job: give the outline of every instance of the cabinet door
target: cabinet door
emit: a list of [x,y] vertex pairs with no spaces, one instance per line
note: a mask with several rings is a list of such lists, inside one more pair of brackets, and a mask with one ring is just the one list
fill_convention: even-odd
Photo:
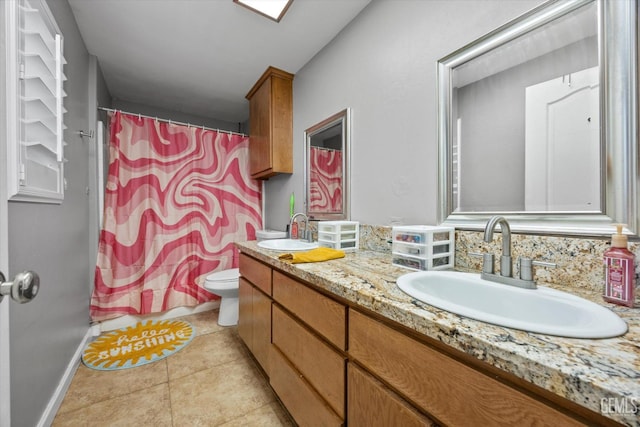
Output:
[[406,402],[370,375],[352,363],[348,364],[348,416],[347,425],[355,427],[361,426],[374,427],[413,427],[438,426],[433,421],[421,414]]
[[271,133],[271,79],[267,79],[253,95],[250,101],[250,172],[252,177],[256,177],[269,170],[272,164]]
[[242,276],[239,280],[239,302],[238,333],[241,338],[252,352],[253,334],[253,288]]
[[269,376],[269,356],[271,349],[271,311],[272,307],[271,299],[255,288],[253,290],[253,341],[252,352],[264,370]]

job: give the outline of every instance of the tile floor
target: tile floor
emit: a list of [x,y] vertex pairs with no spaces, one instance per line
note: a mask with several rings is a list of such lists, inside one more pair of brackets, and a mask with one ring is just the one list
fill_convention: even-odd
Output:
[[74,426],[155,426],[290,426],[294,425],[276,398],[263,375],[239,338],[236,327],[221,327],[217,325],[217,310],[182,317],[196,328],[196,336],[191,343],[174,355],[154,363],[131,369],[108,371],[91,370],[81,363],[53,423],[53,427]]

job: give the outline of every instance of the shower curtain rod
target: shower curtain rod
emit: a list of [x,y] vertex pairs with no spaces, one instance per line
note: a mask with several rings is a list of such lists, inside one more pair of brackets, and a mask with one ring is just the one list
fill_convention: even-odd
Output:
[[159,118],[160,117],[146,115],[144,114],[128,112],[121,110],[104,107],[99,107],[96,109],[109,113],[113,113],[118,111],[124,114],[127,114],[135,116],[153,119],[163,122],[171,124],[176,124],[185,126],[189,127],[200,128],[204,130],[210,130],[218,132],[223,133],[238,135],[244,137],[249,136],[243,133],[224,130],[209,127],[202,125],[198,126],[193,124],[172,120]]

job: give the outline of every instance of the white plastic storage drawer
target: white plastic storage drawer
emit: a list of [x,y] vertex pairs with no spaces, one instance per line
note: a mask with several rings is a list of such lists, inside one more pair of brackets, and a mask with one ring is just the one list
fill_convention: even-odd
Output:
[[359,245],[359,222],[355,221],[323,221],[318,223],[318,242],[320,246],[343,250],[346,251],[354,251],[358,249]]
[[401,226],[392,228],[392,264],[416,270],[432,270],[453,268],[455,253],[455,229],[451,227],[431,226]]

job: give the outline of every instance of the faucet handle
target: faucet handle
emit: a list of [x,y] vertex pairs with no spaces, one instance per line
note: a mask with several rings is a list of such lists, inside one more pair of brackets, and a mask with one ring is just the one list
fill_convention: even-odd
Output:
[[485,253],[469,252],[468,254],[471,256],[478,257],[482,257],[483,259],[483,265],[482,272],[490,274],[494,274],[494,255],[490,253]]
[[551,268],[556,268],[557,264],[555,263],[539,261],[526,257],[519,257],[518,259],[520,279],[524,280],[533,281],[533,266],[541,266]]

